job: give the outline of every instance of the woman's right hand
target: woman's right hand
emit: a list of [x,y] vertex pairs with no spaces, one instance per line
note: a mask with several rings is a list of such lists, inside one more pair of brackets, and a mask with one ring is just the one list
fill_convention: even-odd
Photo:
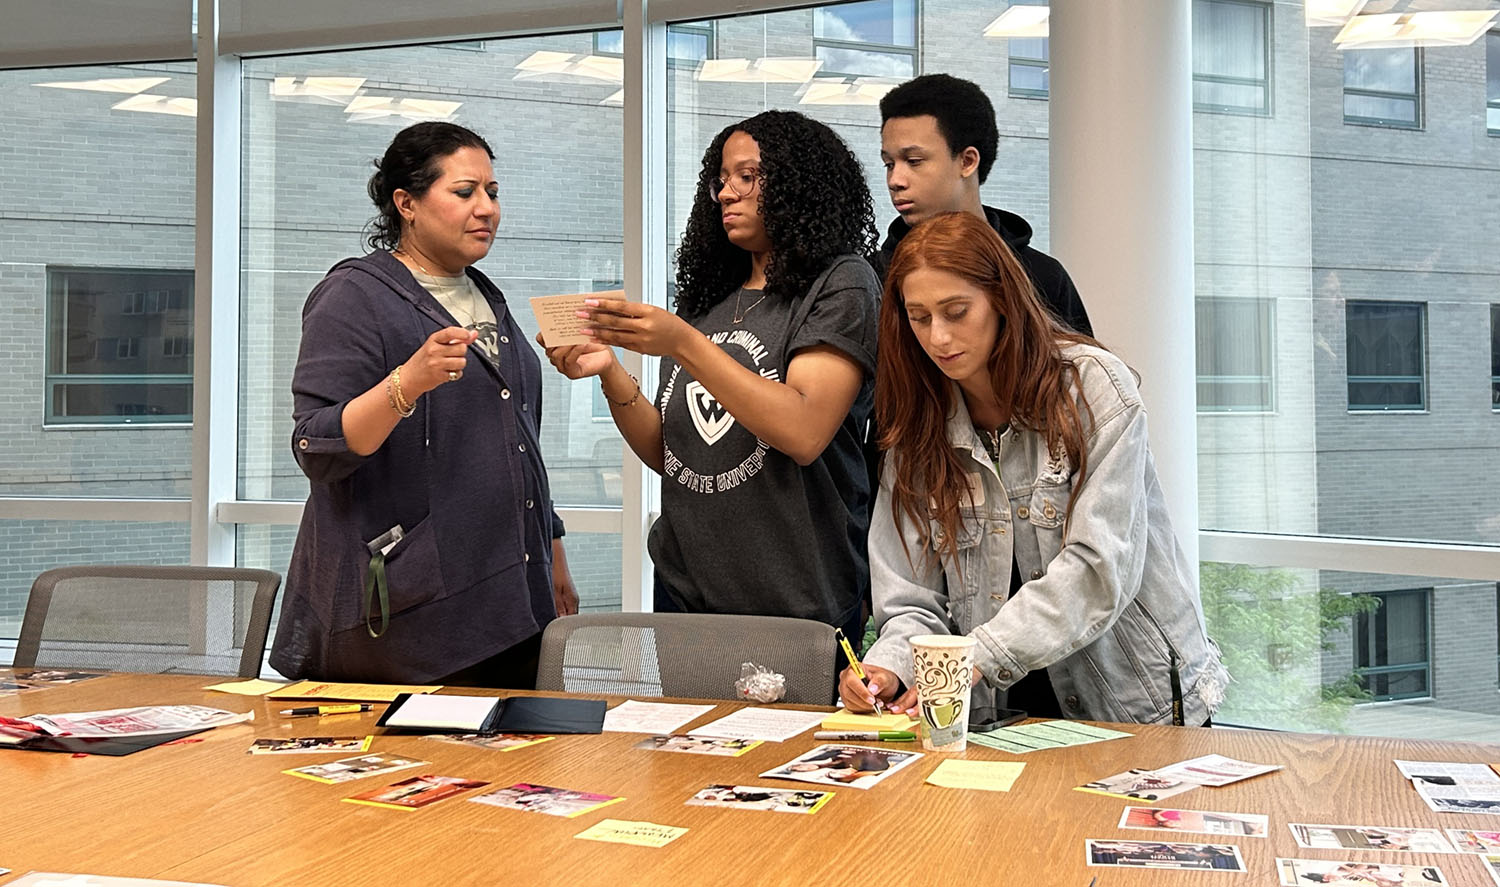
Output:
[[467,349],[478,337],[477,331],[456,327],[447,327],[432,334],[401,367],[401,385],[403,394],[409,402],[445,383],[461,377],[467,363]]
[[548,360],[558,371],[568,378],[576,380],[602,374],[616,359],[610,347],[599,343],[559,346],[547,348],[540,333],[536,337],[537,343],[543,346]]
[[900,685],[900,679],[896,674],[886,669],[866,663],[862,667],[868,681],[868,686],[854,674],[852,668],[845,668],[840,676],[839,689],[840,695],[849,712],[865,713],[874,711],[873,701],[877,698],[886,704],[893,700]]

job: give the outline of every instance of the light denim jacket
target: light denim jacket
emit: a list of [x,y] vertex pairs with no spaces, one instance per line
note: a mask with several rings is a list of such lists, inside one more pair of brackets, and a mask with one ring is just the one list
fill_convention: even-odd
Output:
[[[1215,645],[1207,638],[1193,568],[1174,536],[1148,445],[1146,412],[1130,369],[1113,353],[1075,343],[1061,352],[1074,368],[1072,382],[1086,426],[1087,469],[1064,538],[1064,519],[1075,469],[1064,456],[1051,457],[1042,434],[1011,428],[1000,437],[1000,470],[998,476],[955,385],[956,410],[948,422],[948,441],[971,462],[971,487],[981,499],[963,508],[958,563],[936,563],[931,544],[924,550],[914,529],[898,527],[891,510],[890,488],[893,459],[887,458],[869,537],[874,609],[879,636],[865,660],[897,673],[909,687],[914,682],[909,639],[918,634],[966,634],[976,639],[975,662],[989,686],[976,688],[974,705],[986,705],[1033,669],[1045,667],[1066,716],[1116,722],[1172,723],[1169,649],[1178,656],[1186,724],[1199,725],[1219,706],[1228,678]],[[1014,554],[1024,585],[1010,597],[1011,558]],[[1090,427],[1082,399],[1093,407]],[[932,538],[939,539],[939,524],[931,523]]]

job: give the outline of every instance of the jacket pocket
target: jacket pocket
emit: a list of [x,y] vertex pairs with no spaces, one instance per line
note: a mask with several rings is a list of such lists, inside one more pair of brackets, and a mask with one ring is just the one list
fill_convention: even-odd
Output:
[[[414,526],[385,556],[385,567],[391,617],[442,596],[445,589],[442,573],[442,560],[437,541],[437,535],[433,519],[429,516]],[[367,549],[362,546],[356,556],[360,567],[360,599],[352,611],[341,608],[343,617],[333,628],[337,631],[359,626],[364,620],[364,574],[368,570],[369,556]],[[370,603],[371,623],[379,625],[379,603],[377,599]]]

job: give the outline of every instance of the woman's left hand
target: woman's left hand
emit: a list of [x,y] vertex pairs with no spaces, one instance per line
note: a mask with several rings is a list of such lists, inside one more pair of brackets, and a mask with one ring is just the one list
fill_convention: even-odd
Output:
[[657,356],[669,356],[677,353],[686,335],[693,331],[692,327],[675,314],[655,306],[612,299],[587,299],[584,304],[588,307],[576,313],[588,323],[580,332],[605,345],[616,345],[641,354]]

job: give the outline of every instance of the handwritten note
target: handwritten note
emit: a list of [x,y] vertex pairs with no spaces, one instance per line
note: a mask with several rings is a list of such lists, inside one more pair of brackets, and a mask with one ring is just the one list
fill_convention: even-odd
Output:
[[686,833],[688,829],[684,827],[675,827],[640,821],[632,821],[605,819],[575,836],[582,839],[629,844],[647,847],[662,847]]

